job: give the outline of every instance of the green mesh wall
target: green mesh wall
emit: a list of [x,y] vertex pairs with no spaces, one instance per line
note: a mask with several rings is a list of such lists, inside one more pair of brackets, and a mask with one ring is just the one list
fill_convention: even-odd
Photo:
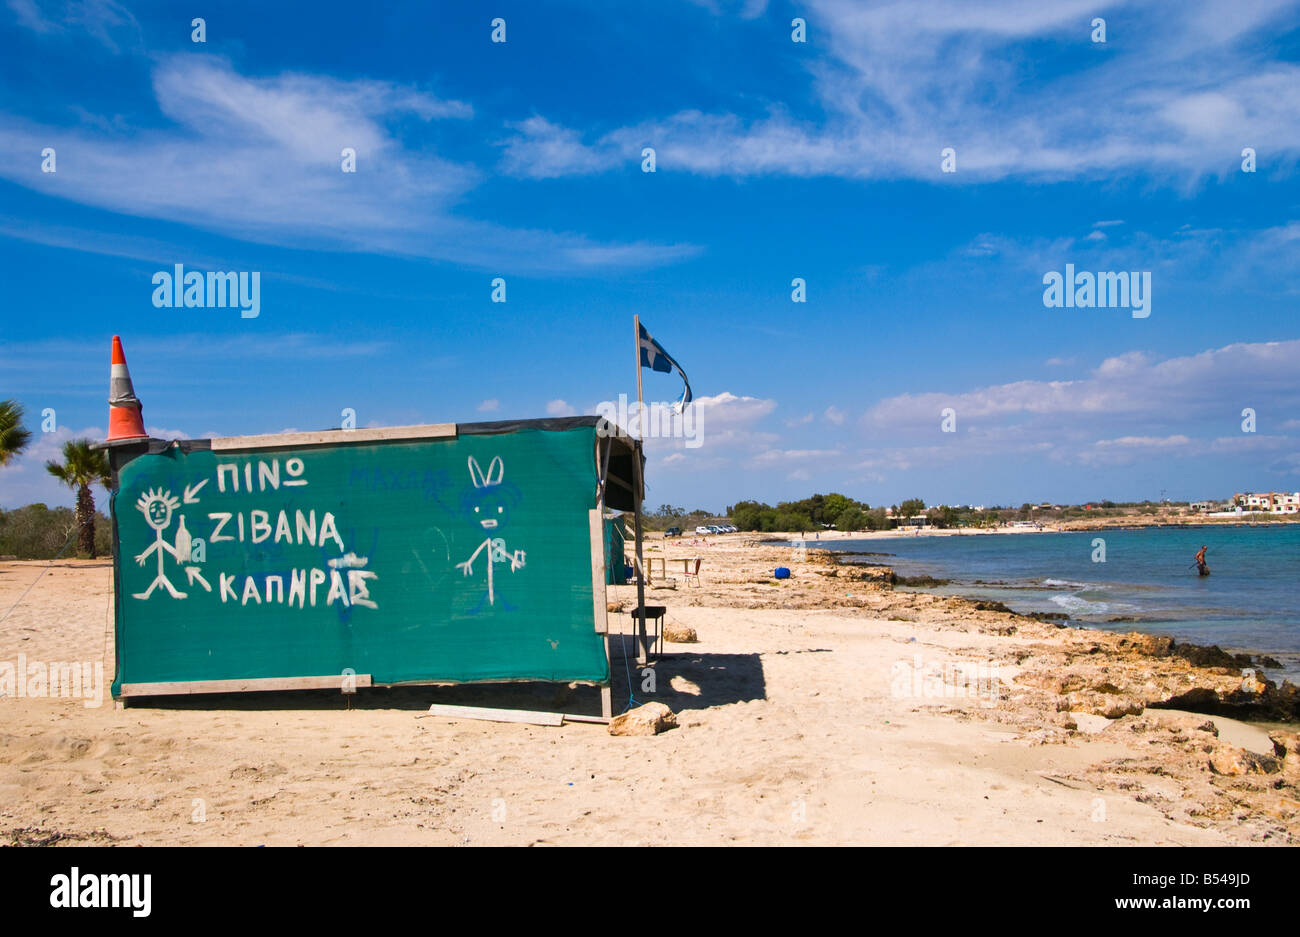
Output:
[[627,583],[625,555],[625,545],[626,539],[622,523],[616,519],[611,518],[604,521],[604,550],[607,585],[622,585]]
[[594,430],[586,427],[563,431],[530,430],[441,440],[240,452],[173,451],[137,457],[122,468],[112,502],[117,550],[117,692],[121,684],[250,678],[371,674],[375,683],[518,680],[608,682],[602,636],[594,631],[589,515],[595,490]]

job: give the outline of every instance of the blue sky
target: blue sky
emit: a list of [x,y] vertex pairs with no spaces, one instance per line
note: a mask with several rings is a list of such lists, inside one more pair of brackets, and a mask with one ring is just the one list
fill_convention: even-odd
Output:
[[[1226,3],[741,2],[421,4],[382,13],[360,4],[219,4],[181,14],[169,5],[6,0],[0,18],[0,264],[5,275],[0,397],[18,397],[34,425],[52,407],[59,425],[0,475],[0,506],[71,502],[41,468],[66,437],[104,434],[110,335],[121,334],[149,428],[158,435],[244,434],[337,426],[346,407],[363,426],[583,413],[634,389],[633,313],[688,370],[701,413],[702,445],[649,441],[648,502],[717,509],[746,497],[774,501],[835,489],[868,502],[991,503],[1226,496],[1238,490],[1300,489],[1300,275],[1300,3],[1259,0]],[[260,271],[262,311],[154,308],[151,275],[178,262],[193,270]],[[1045,308],[1042,277],[1069,264],[1086,271],[1151,271],[1152,310]],[[681,391],[676,377],[646,372],[646,399],[673,401]],[[206,16],[206,43],[191,42],[191,16]],[[341,148],[357,149],[357,173],[340,172]],[[491,303],[492,278],[506,279],[507,303]],[[492,17],[506,19],[506,43],[491,43]],[[790,41],[794,17],[807,21],[807,43]],[[641,172],[644,146],[656,148],[657,172]],[[807,281],[807,303],[790,301],[794,277]],[[942,148],[956,149],[956,173],[941,172]],[[57,172],[41,173],[43,148],[56,149]],[[1243,148],[1256,149],[1257,172],[1241,172]],[[1092,42],[1093,18],[1106,19],[1106,43]],[[1256,432],[1242,433],[1242,409],[1256,410]],[[943,409],[956,412],[956,433],[941,432]]]

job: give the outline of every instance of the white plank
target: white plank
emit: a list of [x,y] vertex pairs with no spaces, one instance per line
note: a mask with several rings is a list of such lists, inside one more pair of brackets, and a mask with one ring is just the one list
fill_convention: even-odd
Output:
[[593,508],[589,513],[589,525],[592,566],[593,608],[595,632],[604,635],[608,630],[608,613],[606,587],[607,569],[604,560],[604,528],[603,511]]
[[429,714],[459,719],[469,719],[500,722],[523,723],[545,726],[561,726],[565,718],[563,714],[535,711],[515,710],[444,704],[432,704],[429,709]]
[[210,440],[212,450],[217,451],[270,448],[280,448],[384,441],[429,439],[453,437],[458,433],[455,423],[405,426],[274,434],[233,437],[217,437]]
[[[121,684],[119,697],[133,697],[267,691],[316,689],[336,689],[341,691],[345,677],[339,674],[321,676],[241,679]],[[358,674],[353,678],[355,687],[372,687],[371,674]]]
[[565,722],[607,724],[612,717],[604,715],[600,716],[580,714],[564,714],[563,718]]

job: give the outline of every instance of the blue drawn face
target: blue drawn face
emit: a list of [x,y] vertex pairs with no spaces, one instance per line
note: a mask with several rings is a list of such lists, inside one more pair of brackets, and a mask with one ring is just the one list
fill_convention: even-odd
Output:
[[495,531],[505,527],[513,509],[519,504],[520,494],[517,488],[508,482],[468,491],[462,496],[462,511],[466,517],[476,523],[485,530]]

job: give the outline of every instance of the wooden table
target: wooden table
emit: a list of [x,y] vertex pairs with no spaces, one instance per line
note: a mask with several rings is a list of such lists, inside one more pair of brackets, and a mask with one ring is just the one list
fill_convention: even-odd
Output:
[[[657,560],[660,565],[661,579],[667,579],[665,562],[666,557],[650,555],[643,557],[647,583],[652,583],[654,579],[654,564]],[[638,575],[638,563],[634,554],[631,558],[625,558],[625,565],[632,567],[633,575],[631,582],[635,582]]]

